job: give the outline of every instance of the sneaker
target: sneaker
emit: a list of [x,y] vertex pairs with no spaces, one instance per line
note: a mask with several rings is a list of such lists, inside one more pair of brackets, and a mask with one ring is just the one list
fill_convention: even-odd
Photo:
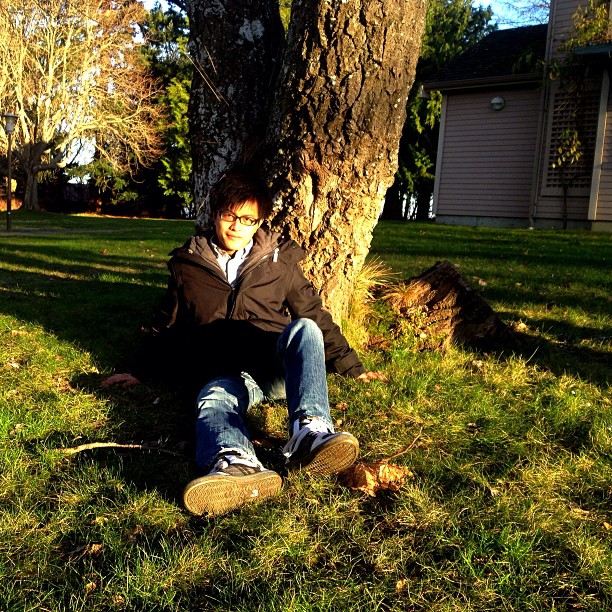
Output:
[[282,479],[277,473],[234,455],[223,455],[218,459],[210,473],[188,483],[184,489],[183,496],[184,505],[188,511],[196,515],[217,516],[242,506],[247,503],[259,501],[275,495],[280,491],[282,484]]
[[311,473],[326,475],[339,473],[352,465],[357,458],[359,450],[359,444],[356,438],[347,432],[334,433],[329,431],[320,421],[314,419],[310,420],[303,420],[294,424],[294,434],[282,450],[286,458],[286,466],[288,470],[301,469]]

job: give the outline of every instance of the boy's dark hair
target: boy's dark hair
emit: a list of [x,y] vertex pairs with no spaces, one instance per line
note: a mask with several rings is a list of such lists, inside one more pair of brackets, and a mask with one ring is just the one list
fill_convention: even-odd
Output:
[[230,171],[222,177],[211,190],[209,194],[210,211],[213,215],[222,210],[232,209],[245,202],[256,201],[258,208],[259,219],[266,219],[272,214],[273,206],[272,198],[264,181],[244,170]]

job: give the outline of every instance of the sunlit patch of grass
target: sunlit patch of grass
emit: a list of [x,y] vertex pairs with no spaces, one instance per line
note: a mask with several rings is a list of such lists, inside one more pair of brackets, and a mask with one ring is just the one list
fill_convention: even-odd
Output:
[[378,258],[372,258],[364,264],[357,277],[349,305],[349,310],[346,320],[342,322],[343,331],[349,342],[355,349],[365,349],[371,336],[371,319],[375,317],[373,302],[382,289],[390,283],[393,277],[391,270]]

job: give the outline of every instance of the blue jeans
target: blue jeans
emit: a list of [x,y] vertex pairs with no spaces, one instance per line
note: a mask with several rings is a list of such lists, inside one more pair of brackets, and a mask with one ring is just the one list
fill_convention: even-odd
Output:
[[[304,417],[318,417],[333,431],[328,397],[323,336],[316,323],[309,319],[297,319],[289,324],[281,334],[277,344],[276,356],[279,367],[279,379],[263,382],[260,387],[248,373],[244,372],[239,376],[223,376],[210,380],[200,391],[197,401],[196,444],[196,466],[203,471],[209,471],[220,452],[233,452],[253,461],[258,462],[244,418],[248,409],[265,399],[286,399],[290,426],[297,419]],[[248,350],[256,350],[255,346]]]

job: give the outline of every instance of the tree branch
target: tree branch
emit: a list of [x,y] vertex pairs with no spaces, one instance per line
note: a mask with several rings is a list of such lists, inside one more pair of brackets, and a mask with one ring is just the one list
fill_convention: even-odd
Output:
[[111,448],[135,450],[141,450],[158,452],[181,458],[186,458],[183,454],[168,450],[157,446],[153,446],[145,444],[125,444],[110,442],[93,442],[80,445],[74,447],[57,449],[60,453],[70,455],[98,448]]

